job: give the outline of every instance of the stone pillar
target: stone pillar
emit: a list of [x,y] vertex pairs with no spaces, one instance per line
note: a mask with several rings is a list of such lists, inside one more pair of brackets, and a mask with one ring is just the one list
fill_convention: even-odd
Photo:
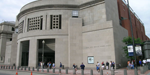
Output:
[[47,23],[47,15],[45,14],[44,13],[43,18],[42,30],[46,30],[46,29],[47,25],[46,27]]
[[67,66],[72,67],[72,64],[76,63],[74,64],[78,65],[82,65],[80,64],[82,63],[77,61],[83,61],[83,53],[82,44],[83,46],[82,41],[82,19],[80,18],[71,18],[69,19],[68,32],[68,59],[69,65]]
[[21,66],[21,62],[22,54],[22,45],[21,41],[18,41],[17,52],[17,57],[16,64],[17,68],[19,66]]
[[[0,42],[0,55],[1,57],[5,57],[6,45],[6,40],[7,42],[6,36],[8,35],[5,34],[1,34],[0,37],[1,37]],[[4,60],[4,59],[3,58],[3,60]]]
[[47,28],[46,26],[47,30],[50,30],[50,21],[51,23],[50,19],[50,15],[47,15]]
[[37,39],[33,38],[31,40],[30,38],[30,42],[29,46],[30,44],[29,48],[30,46],[29,51],[29,59],[28,66],[31,67],[36,67],[37,66],[38,58],[38,52],[37,47],[38,43],[37,45]]

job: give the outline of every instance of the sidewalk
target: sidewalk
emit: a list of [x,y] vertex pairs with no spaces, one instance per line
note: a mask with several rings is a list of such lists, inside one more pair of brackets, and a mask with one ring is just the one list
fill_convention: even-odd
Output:
[[[50,69],[48,73],[46,68],[45,70],[44,68],[44,72],[41,72],[41,68],[38,73],[37,71],[36,68],[35,71],[31,72],[34,74],[32,75],[59,75],[59,69],[55,69],[55,73],[53,73],[53,69]],[[61,69],[61,75],[74,75],[73,72],[73,70],[69,69],[68,72],[68,74],[66,74],[66,69]],[[124,75],[124,69],[118,69],[116,70],[115,71],[115,75]],[[28,70],[24,71],[26,70],[18,70],[18,73],[21,73],[21,75],[25,75],[23,74],[28,75],[29,74],[30,75],[31,71],[26,71]],[[0,69],[0,73],[2,71],[9,71],[14,73],[15,75],[16,71],[17,70],[4,69]],[[103,75],[107,75],[108,72],[108,75],[111,75],[111,71],[109,70],[103,70]],[[90,69],[85,69],[84,71],[84,75],[90,75]],[[127,70],[127,74],[130,75],[134,75],[134,70]],[[100,73],[95,70],[93,70],[93,75],[100,75]],[[150,74],[150,70],[145,73],[145,74],[141,74],[139,70],[138,71],[138,75],[147,75],[149,72]],[[81,70],[77,70],[76,75],[81,75]]]

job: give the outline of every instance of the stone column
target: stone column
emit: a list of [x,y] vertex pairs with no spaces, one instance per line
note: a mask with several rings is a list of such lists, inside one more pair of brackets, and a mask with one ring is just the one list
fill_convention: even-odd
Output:
[[50,19],[50,15],[47,15],[47,30],[50,30],[50,21],[51,23]]
[[0,37],[1,37],[0,42],[0,55],[1,57],[5,57],[6,45],[6,40],[7,42],[6,36],[8,35],[4,34],[1,34]]
[[73,65],[74,63],[79,66],[83,60],[83,53],[82,44],[83,46],[82,41],[82,19],[80,18],[71,18],[69,19],[68,32],[68,56],[69,54],[68,59],[69,65],[67,66],[72,67],[72,63]]
[[44,13],[43,18],[42,30],[46,30],[46,29],[47,25],[46,27],[47,23],[47,15],[45,14]]
[[38,52],[37,47],[38,43],[37,45],[37,39],[33,38],[31,40],[30,38],[29,51],[29,59],[28,66],[31,67],[36,67],[37,66],[38,58]]
[[16,66],[21,66],[21,62],[22,54],[22,45],[21,41],[18,41],[17,51],[17,55]]

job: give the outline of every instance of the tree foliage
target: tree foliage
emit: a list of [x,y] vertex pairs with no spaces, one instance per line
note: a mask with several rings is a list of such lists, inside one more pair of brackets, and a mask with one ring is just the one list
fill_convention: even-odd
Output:
[[[130,37],[126,37],[121,41],[126,44],[126,46],[123,47],[124,52],[126,57],[129,59],[134,59],[134,56],[129,56],[128,54],[128,50],[127,45],[128,45],[132,45],[133,43],[132,38]],[[134,40],[134,44],[136,45],[137,44],[141,44],[139,45],[143,46],[143,43],[141,39],[139,38],[135,39]]]

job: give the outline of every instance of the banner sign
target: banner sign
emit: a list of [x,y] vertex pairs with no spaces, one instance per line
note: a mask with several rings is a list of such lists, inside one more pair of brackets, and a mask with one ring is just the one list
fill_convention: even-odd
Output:
[[128,55],[130,56],[134,56],[133,47],[133,45],[129,45],[127,46],[128,50]]
[[140,45],[136,45],[135,47],[136,55],[138,56],[142,56],[142,49]]

